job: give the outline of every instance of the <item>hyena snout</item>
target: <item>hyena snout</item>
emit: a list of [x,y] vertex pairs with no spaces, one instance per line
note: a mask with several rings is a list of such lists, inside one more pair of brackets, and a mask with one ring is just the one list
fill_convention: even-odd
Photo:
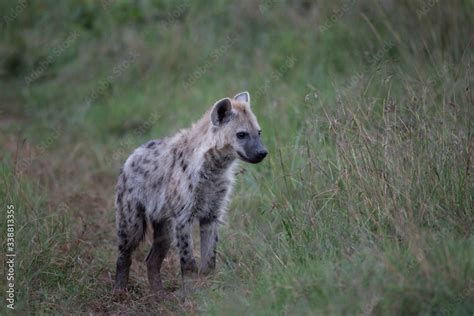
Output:
[[262,147],[262,148],[258,150],[255,154],[255,160],[258,160],[259,163],[261,161],[267,156],[268,152],[266,148]]
[[255,163],[260,163],[268,154],[268,152],[261,142],[260,139],[257,139],[252,142],[248,142],[250,143],[244,145],[245,151],[245,155],[238,153],[241,159],[247,162],[257,164]]

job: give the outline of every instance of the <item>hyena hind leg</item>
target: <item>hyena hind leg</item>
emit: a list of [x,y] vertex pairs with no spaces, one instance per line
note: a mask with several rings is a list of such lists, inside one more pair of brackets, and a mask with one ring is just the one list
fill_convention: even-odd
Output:
[[160,272],[163,260],[164,260],[170,248],[171,243],[172,239],[172,229],[171,224],[169,220],[165,220],[157,223],[153,223],[153,244],[151,249],[147,256],[146,260],[148,277],[151,289],[155,292],[162,292],[163,288],[161,276]]
[[126,219],[124,216],[117,216],[118,226],[118,251],[119,253],[116,265],[115,290],[123,290],[126,288],[128,281],[130,268],[132,261],[132,254],[144,237],[146,232],[146,223],[145,210],[142,204],[139,202],[134,210],[128,210],[128,215],[135,219],[130,224]]

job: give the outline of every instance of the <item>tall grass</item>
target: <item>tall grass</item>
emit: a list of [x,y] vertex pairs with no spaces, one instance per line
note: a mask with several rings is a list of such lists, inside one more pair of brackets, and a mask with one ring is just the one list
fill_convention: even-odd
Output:
[[[55,313],[104,312],[153,313],[200,312],[215,314],[418,314],[470,315],[474,312],[473,159],[472,28],[474,7],[468,0],[445,3],[429,1],[373,1],[369,0],[326,3],[265,1],[233,4],[221,0],[205,4],[163,1],[58,3],[50,1],[30,3],[16,16],[9,13],[15,2],[0,4],[10,20],[0,32],[5,40],[0,46],[1,66],[0,124],[2,148],[0,199],[3,206],[13,202],[17,209],[17,310],[24,312]],[[163,302],[149,295],[143,259],[149,246],[142,247],[135,256],[129,296],[122,301],[110,296],[115,256],[114,218],[112,199],[117,171],[129,153],[145,140],[170,134],[196,120],[217,99],[248,88],[270,156],[258,166],[241,165],[237,185],[219,246],[217,274],[203,280],[190,304],[184,304],[172,293],[181,284],[174,255],[165,261],[165,286],[171,296]],[[28,84],[25,80],[35,72],[40,75]],[[70,33],[77,36],[64,48]],[[139,56],[130,62],[130,53]]]
[[[323,114],[309,119],[301,134],[305,142],[276,152],[270,174],[242,185],[238,192],[248,190],[250,195],[237,200],[230,222],[232,229],[222,254],[223,260],[234,258],[221,276],[226,291],[214,293],[224,303],[214,306],[215,298],[203,298],[215,313],[225,309],[247,313],[263,307],[264,312],[338,313],[426,313],[467,314],[473,309],[469,301],[473,296],[473,245],[472,232],[473,216],[472,153],[472,101],[463,88],[458,91],[458,104],[432,109],[432,97],[424,98],[410,93],[409,87],[404,88],[404,97],[389,97],[391,85],[376,75],[372,82],[379,80],[384,84],[366,88],[385,91],[387,96],[376,100],[365,96],[345,98],[330,112],[323,103],[317,103]],[[267,184],[255,193],[253,184],[261,181]],[[334,152],[323,150],[329,146]]]

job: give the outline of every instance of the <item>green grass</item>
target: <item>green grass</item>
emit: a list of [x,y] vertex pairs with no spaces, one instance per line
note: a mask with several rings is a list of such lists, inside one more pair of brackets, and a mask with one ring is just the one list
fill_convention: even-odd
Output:
[[[474,5],[469,1],[440,2],[426,1],[339,1],[329,4],[271,1],[233,3],[218,0],[200,4],[184,1],[82,1],[77,3],[29,2],[14,14],[9,11],[20,4],[15,1],[3,1],[0,52],[1,207],[11,203],[16,206],[16,310],[23,313],[121,313],[302,314],[413,314],[470,315],[474,314],[474,201],[473,160],[474,106],[472,88]],[[114,187],[119,168],[131,151],[146,140],[171,134],[197,120],[216,100],[248,89],[270,156],[257,166],[242,164],[226,224],[221,231],[217,274],[202,280],[190,301],[183,303],[175,294],[180,285],[179,269],[173,255],[165,261],[164,280],[170,296],[164,302],[150,296],[143,259],[150,245],[140,247],[132,268],[130,294],[121,300],[111,296],[115,261]],[[1,242],[5,250],[5,221],[1,221]],[[35,70],[39,75],[33,82],[24,82]],[[5,294],[6,284],[1,281],[0,291]]]

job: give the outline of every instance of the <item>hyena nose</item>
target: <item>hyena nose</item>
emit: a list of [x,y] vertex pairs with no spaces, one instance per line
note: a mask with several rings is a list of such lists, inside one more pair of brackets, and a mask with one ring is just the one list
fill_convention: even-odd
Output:
[[264,150],[259,150],[257,153],[258,158],[261,159],[265,158],[268,153],[267,150],[263,149]]

